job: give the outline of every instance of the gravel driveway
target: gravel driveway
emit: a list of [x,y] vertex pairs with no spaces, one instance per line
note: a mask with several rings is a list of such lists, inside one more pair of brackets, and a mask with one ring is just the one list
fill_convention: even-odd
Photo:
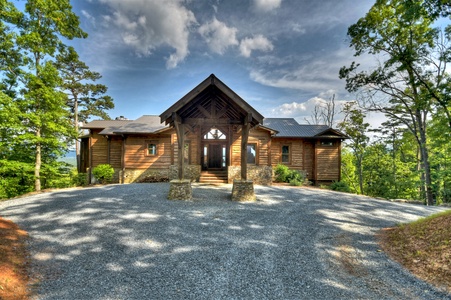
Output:
[[240,203],[230,201],[232,185],[210,186],[193,184],[193,201],[167,201],[168,183],[151,184],[110,185],[102,187],[65,190],[22,198],[0,203],[0,215],[17,223],[31,235],[30,245],[35,263],[34,267],[42,276],[37,299],[332,299],[449,299],[450,295],[445,294],[418,280],[381,252],[375,239],[375,233],[381,228],[412,220],[443,210],[442,208],[387,202],[359,196],[305,188],[255,186],[258,202]]

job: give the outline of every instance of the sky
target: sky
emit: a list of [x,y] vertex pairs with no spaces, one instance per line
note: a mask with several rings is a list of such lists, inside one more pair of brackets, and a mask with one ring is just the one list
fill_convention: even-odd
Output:
[[363,17],[373,4],[373,0],[170,0],[77,0],[71,2],[75,13],[80,17],[82,29],[88,33],[88,38],[71,42],[84,62],[94,71],[98,72],[103,76],[99,82],[108,86],[108,95],[114,98],[115,108],[109,111],[110,118],[122,116],[133,120],[143,115],[159,115],[213,73],[265,117],[279,117],[294,118],[301,124],[311,119],[313,107],[319,102],[331,99],[334,95],[337,103],[353,100],[355,96],[346,92],[344,80],[338,78],[339,69],[361,59],[353,56],[354,52],[349,46],[348,27]]

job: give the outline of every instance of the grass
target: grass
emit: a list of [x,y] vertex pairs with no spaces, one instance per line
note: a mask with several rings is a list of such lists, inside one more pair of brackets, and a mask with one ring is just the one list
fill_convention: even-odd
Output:
[[[421,279],[451,293],[451,210],[422,219],[415,222],[381,230],[379,237],[381,248],[392,258],[397,261]],[[10,221],[0,218],[0,299],[9,300],[15,300],[30,299],[31,295],[30,289],[29,266],[29,257],[25,245],[28,234]]]
[[393,228],[387,228],[382,230],[380,236],[380,244],[382,249],[393,259],[397,261],[411,272],[421,279],[449,292],[451,292],[451,210],[445,212],[433,215],[408,224],[404,224]]
[[29,299],[30,295],[28,286],[29,280],[28,272],[29,262],[29,258],[26,250],[25,243],[28,236],[27,232],[20,229],[17,225],[10,221],[0,218],[0,299],[9,300],[16,300]]

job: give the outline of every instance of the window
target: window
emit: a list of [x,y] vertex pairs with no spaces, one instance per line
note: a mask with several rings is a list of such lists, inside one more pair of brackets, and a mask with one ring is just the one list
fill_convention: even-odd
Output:
[[290,163],[290,146],[288,145],[283,145],[282,148],[282,163]]
[[184,163],[188,165],[190,164],[190,143],[188,142],[186,142],[184,146]]
[[147,146],[147,155],[152,156],[158,155],[157,154],[157,147],[156,143],[148,143]]
[[333,141],[321,141],[321,145],[324,146],[333,146],[334,142],[333,144]]
[[256,164],[256,144],[248,144],[247,147],[247,163],[250,164]]
[[206,140],[224,140],[226,139],[226,135],[218,129],[216,128],[211,128],[209,132],[206,134],[205,134],[203,138]]

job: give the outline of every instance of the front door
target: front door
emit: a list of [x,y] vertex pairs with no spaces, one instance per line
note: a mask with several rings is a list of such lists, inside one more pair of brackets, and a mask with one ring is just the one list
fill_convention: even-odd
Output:
[[224,144],[213,143],[204,145],[203,162],[204,169],[216,169],[225,168],[226,166],[226,145]]
[[221,153],[222,148],[220,144],[210,144],[209,147],[210,149],[209,154],[210,152],[209,158],[208,168],[221,168],[222,157]]

